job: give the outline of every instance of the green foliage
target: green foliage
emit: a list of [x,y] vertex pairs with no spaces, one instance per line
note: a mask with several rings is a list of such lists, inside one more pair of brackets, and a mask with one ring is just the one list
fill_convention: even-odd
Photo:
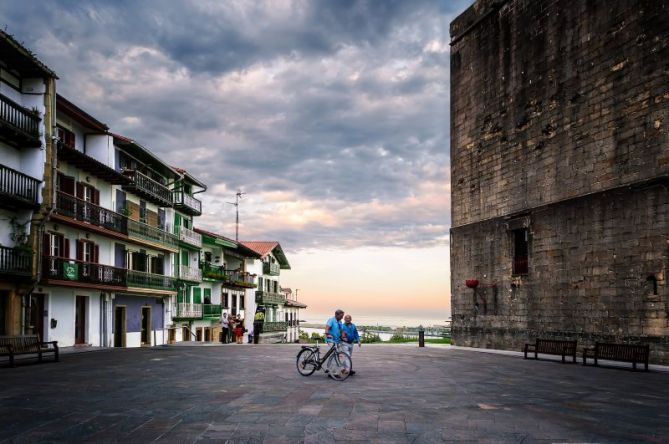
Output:
[[311,335],[311,341],[315,342],[317,340],[322,342],[325,341],[324,335],[321,335],[316,332],[313,332]]
[[451,338],[445,338],[447,337],[443,338],[433,338],[425,339],[425,343],[436,344],[450,344],[451,342]]
[[308,333],[304,332],[305,331],[300,330],[299,335],[299,339],[302,340],[307,341],[309,340],[309,336]]
[[419,340],[415,337],[409,337],[405,336],[400,332],[394,334],[393,335],[389,340],[388,342],[393,343],[403,343],[412,342],[416,342]]
[[382,342],[381,338],[376,334],[365,332],[364,331],[361,335],[361,342],[364,343],[377,343]]

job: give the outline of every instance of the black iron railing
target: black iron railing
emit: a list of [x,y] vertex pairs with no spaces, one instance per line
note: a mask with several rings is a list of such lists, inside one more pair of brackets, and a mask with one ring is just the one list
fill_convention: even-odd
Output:
[[127,274],[128,270],[103,264],[87,262],[66,258],[44,256],[43,269],[44,276],[48,279],[53,279],[114,286],[123,287],[127,287]]
[[31,275],[32,269],[32,254],[29,252],[17,251],[16,249],[7,247],[0,246],[0,273],[5,274],[12,274],[24,276]]
[[37,113],[26,108],[7,97],[1,94],[0,95],[0,119],[10,124],[21,132],[34,138],[39,138],[39,125],[40,119]]
[[174,191],[172,197],[175,208],[179,209],[193,215],[201,215],[201,201],[181,190],[176,190],[178,191]]
[[38,205],[38,194],[40,181],[4,165],[0,164],[0,194],[8,195],[21,200],[29,204],[34,205]]
[[172,195],[170,190],[166,186],[136,170],[126,170],[122,173],[132,180],[132,184],[124,187],[132,189],[143,194],[160,206],[172,206]]
[[137,287],[164,290],[176,290],[176,281],[174,277],[132,270],[127,270],[128,276],[128,287]]
[[118,213],[85,201],[63,192],[58,192],[57,197],[56,212],[61,215],[92,224],[97,226],[124,234],[128,234],[128,221],[127,217]]

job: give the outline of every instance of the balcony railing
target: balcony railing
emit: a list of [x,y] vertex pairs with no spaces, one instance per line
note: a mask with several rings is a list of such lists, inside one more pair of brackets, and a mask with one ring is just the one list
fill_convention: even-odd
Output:
[[178,229],[179,235],[179,239],[184,242],[197,247],[202,247],[202,238],[201,234],[182,226],[179,226]]
[[136,287],[153,289],[164,290],[169,290],[176,291],[176,281],[173,277],[169,276],[143,272],[134,270],[127,270],[127,283],[128,287]]
[[173,204],[175,208],[188,214],[197,216],[201,215],[201,201],[188,194],[182,190],[177,190],[173,192],[172,198]]
[[128,220],[126,216],[120,214],[62,192],[57,193],[56,212],[61,215],[94,225],[123,234],[128,234]]
[[279,305],[285,303],[286,300],[284,295],[278,293],[262,291],[256,291],[256,303],[266,305]]
[[9,197],[12,201],[22,203],[28,206],[38,206],[38,194],[40,181],[4,165],[0,164],[0,194]]
[[177,303],[176,318],[193,318],[198,319],[202,318],[203,310],[203,304],[181,303]]
[[126,287],[128,270],[103,264],[93,263],[64,258],[45,256],[43,266],[44,277],[48,279],[66,280],[94,284],[107,285],[119,287]]
[[222,313],[221,304],[203,304],[202,307],[203,311],[202,311],[204,319],[220,319]]
[[200,268],[194,268],[184,265],[179,265],[179,278],[182,280],[201,282],[202,278],[202,274]]
[[163,245],[176,250],[178,247],[178,237],[163,230],[132,219],[127,219],[127,228],[129,236],[135,237]]
[[[37,113],[22,106],[4,95],[0,94],[0,120],[4,127],[11,129],[15,136],[19,136],[19,144],[27,143],[31,147],[41,146],[39,131],[39,125],[40,119]],[[14,139],[12,136],[10,139]]]
[[264,262],[263,265],[263,272],[265,275],[278,276],[280,273],[280,265],[277,263],[272,263]]
[[12,248],[0,246],[0,273],[5,274],[25,276],[30,276],[32,272],[32,254],[28,252],[21,252]]
[[257,286],[254,282],[255,275],[246,272],[235,270],[225,270],[222,266],[218,266],[205,262],[201,262],[200,267],[202,271],[202,276],[205,278],[223,281],[224,285],[241,287],[246,288],[254,288]]
[[171,191],[166,186],[136,170],[124,170],[123,174],[130,178],[132,182],[130,185],[125,185],[124,187],[143,196],[160,206],[166,206],[171,207],[172,205]]
[[285,322],[264,322],[263,325],[262,329],[262,333],[271,332],[283,332],[287,330],[287,323]]

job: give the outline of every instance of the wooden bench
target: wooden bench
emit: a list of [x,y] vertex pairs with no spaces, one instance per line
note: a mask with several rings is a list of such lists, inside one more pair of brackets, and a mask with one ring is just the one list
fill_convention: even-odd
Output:
[[638,364],[644,363],[645,371],[648,371],[649,357],[649,345],[633,344],[607,343],[597,342],[593,348],[583,348],[583,365],[587,365],[587,358],[593,358],[596,367],[599,359],[627,362],[631,362],[635,371]]
[[577,346],[577,341],[546,339],[536,339],[535,344],[526,343],[524,347],[524,358],[528,360],[528,352],[534,352],[534,359],[538,359],[538,353],[545,354],[558,355],[562,357],[562,361],[564,364],[566,356],[571,356],[574,363],[576,362]]
[[10,366],[14,366],[14,357],[18,355],[37,354],[39,362],[43,362],[43,355],[49,353],[54,353],[54,361],[59,361],[59,351],[57,341],[45,342],[41,342],[37,335],[28,335],[24,336],[0,336],[0,356],[8,356]]

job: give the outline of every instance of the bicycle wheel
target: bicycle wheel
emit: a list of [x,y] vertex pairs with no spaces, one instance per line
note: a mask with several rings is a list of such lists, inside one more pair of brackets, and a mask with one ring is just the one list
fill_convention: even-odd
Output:
[[338,381],[343,381],[349,377],[351,373],[352,363],[350,356],[346,352],[342,351],[337,351],[330,357],[328,366],[329,374],[332,378]]
[[309,349],[303,349],[297,354],[296,364],[298,372],[303,376],[309,376],[314,373],[317,367],[316,360],[316,356],[313,350]]

